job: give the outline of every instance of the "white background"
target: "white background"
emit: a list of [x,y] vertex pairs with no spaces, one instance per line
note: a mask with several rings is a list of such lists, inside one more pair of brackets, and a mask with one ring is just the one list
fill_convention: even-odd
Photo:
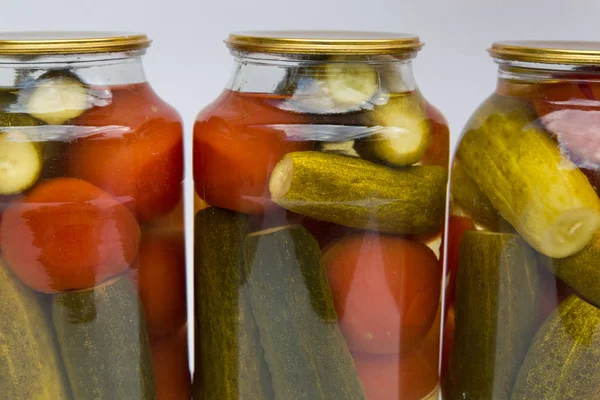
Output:
[[[426,44],[415,61],[415,76],[424,95],[445,114],[450,123],[454,142],[472,110],[494,89],[496,67],[485,51],[493,41],[515,39],[545,39],[600,40],[600,0],[290,0],[0,0],[0,31],[31,30],[113,30],[146,32],[154,41],[145,60],[147,76],[158,93],[180,111],[186,124],[188,152],[187,176],[191,176],[191,129],[196,113],[218,95],[227,82],[232,65],[230,56],[222,42],[230,31],[265,29],[331,29],[392,31],[418,34]],[[187,199],[192,195],[192,186],[189,178],[187,184]],[[191,223],[192,211],[189,207],[186,214]],[[187,256],[193,253],[190,245]]]
[[199,110],[219,94],[226,83],[231,69],[231,57],[222,42],[230,31],[260,29],[332,29],[392,31],[419,34],[426,44],[415,61],[416,78],[425,96],[447,116],[455,139],[472,110],[494,89],[496,67],[485,51],[493,41],[511,39],[549,39],[600,40],[600,0],[304,0],[0,0],[0,30],[121,30],[146,32],[154,41],[145,60],[148,78],[160,95],[178,109],[184,117],[189,137],[194,117]]

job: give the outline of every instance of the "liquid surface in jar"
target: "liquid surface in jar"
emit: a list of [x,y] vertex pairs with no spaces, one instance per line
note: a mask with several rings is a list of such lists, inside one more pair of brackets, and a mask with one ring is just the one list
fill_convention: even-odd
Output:
[[[15,350],[6,355],[7,364],[0,363],[0,389],[9,398],[38,398],[75,399],[88,397],[146,399],[171,399],[170,393],[177,393],[181,400],[189,398],[191,387],[185,341],[177,339],[186,335],[185,266],[182,196],[183,166],[183,132],[179,115],[158,97],[147,83],[119,86],[89,87],[70,71],[53,71],[19,87],[1,89],[0,94],[0,273],[0,303],[1,345]],[[39,350],[22,353],[25,347]]]
[[600,86],[597,75],[581,73],[558,73],[547,80],[515,81],[501,79],[496,92],[472,116],[459,143],[451,174],[451,213],[448,230],[446,300],[450,311],[448,322],[455,327],[455,332],[445,335],[444,346],[450,355],[443,363],[443,394],[445,399],[472,398],[595,398],[598,388],[593,379],[598,364],[597,343],[600,332],[596,321],[600,316],[600,280],[596,266],[599,259],[600,202],[596,177],[600,169],[599,146]]
[[195,220],[196,339],[197,397],[237,399],[240,392],[259,399],[294,398],[301,394],[316,399],[432,399],[438,391],[438,355],[441,312],[439,292],[442,270],[439,254],[443,224],[448,156],[448,128],[443,116],[416,92],[394,93],[381,103],[365,109],[339,113],[312,112],[293,95],[246,93],[227,90],[198,116],[194,130],[194,178],[198,205]]

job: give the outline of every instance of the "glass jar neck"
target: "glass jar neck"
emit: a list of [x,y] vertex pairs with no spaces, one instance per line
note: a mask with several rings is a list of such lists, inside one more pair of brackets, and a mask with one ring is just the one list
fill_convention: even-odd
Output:
[[326,63],[336,63],[367,64],[384,73],[379,75],[394,78],[381,84],[387,84],[389,92],[404,92],[417,90],[417,85],[414,78],[412,66],[413,53],[400,56],[384,55],[370,55],[360,56],[356,55],[340,56],[297,54],[289,54],[285,55],[232,51],[235,60],[234,69],[227,87],[230,90],[251,93],[281,93],[282,84],[290,74],[312,73],[304,71]]
[[0,87],[19,87],[24,86],[41,75],[51,70],[62,70],[66,69],[75,74],[89,86],[115,86],[146,82],[142,61],[143,50],[130,52],[87,54],[45,55],[0,55]]
[[600,81],[600,66],[585,66],[569,64],[549,64],[525,62],[496,60],[499,64],[498,75],[498,82],[509,81],[520,83],[535,83],[547,81],[559,80],[563,81],[575,80],[579,81],[583,80]]

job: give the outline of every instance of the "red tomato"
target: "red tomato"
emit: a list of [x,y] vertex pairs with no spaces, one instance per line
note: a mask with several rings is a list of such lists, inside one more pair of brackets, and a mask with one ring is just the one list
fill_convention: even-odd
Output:
[[600,82],[587,81],[581,77],[581,80],[571,80],[553,83],[543,83],[538,85],[535,100],[535,108],[545,127],[555,135],[563,150],[567,151],[573,160],[582,167],[595,168],[600,164],[600,100]]
[[311,142],[290,141],[283,130],[277,129],[269,125],[301,124],[306,122],[306,116],[299,114],[280,110],[271,103],[273,99],[265,96],[227,91],[213,104],[198,116],[194,129],[194,180],[198,195],[211,205],[245,213],[260,214],[273,209],[275,205],[271,202],[268,184],[272,170],[285,154],[295,151],[310,150],[313,146]]
[[181,329],[186,321],[186,284],[185,277],[186,273],[185,246],[183,234],[152,232],[144,232],[140,243],[139,256],[133,272],[134,278],[137,282],[144,311],[148,331],[151,336],[162,336],[171,335]]
[[387,354],[404,353],[410,351],[418,342],[422,340],[432,325],[437,312],[440,289],[440,271],[437,258],[431,249],[421,243],[397,237],[380,235],[373,233],[348,235],[327,249],[324,259],[341,329],[352,351],[366,353]]
[[360,378],[368,400],[421,400],[432,394],[438,388],[438,369],[437,356],[438,346],[421,346],[413,351],[401,356],[396,354],[390,355],[375,355],[354,353],[353,356],[357,372]]
[[191,395],[191,381],[188,358],[188,352],[187,329],[184,327],[173,335],[165,338],[156,339],[156,338],[150,340],[150,345],[156,388],[156,400],[189,400]]
[[449,166],[450,138],[448,123],[443,114],[435,107],[427,102],[426,110],[431,126],[432,133],[431,142],[426,152],[421,160],[421,163],[427,165],[439,165],[447,168]]
[[0,228],[0,247],[9,266],[22,281],[37,291],[49,293],[85,289],[125,271],[136,258],[140,239],[140,230],[137,222],[129,210],[111,196],[90,183],[72,178],[58,178],[40,183],[24,196],[22,201],[14,203],[5,211]]
[[[161,100],[147,84],[138,84],[127,87],[112,89],[112,102],[108,106],[92,108],[74,121],[74,125],[101,127],[97,133],[79,138],[70,147],[68,161],[68,172],[70,176],[86,180],[98,186],[121,200],[144,222],[167,214],[175,208],[181,199],[183,175],[183,132],[181,120],[177,112]],[[127,133],[116,130],[114,126],[126,127]]]
[[12,202],[16,202],[16,200],[22,197],[19,195],[0,195],[0,224],[2,220],[2,216],[5,210],[9,207]]
[[447,266],[446,299],[447,307],[454,303],[456,278],[458,270],[460,246],[463,234],[467,231],[476,229],[473,222],[470,218],[458,216],[451,216],[448,221],[447,243],[447,251],[448,251],[446,264]]
[[180,201],[174,210],[167,214],[154,220],[142,226],[148,230],[151,230],[167,232],[172,232],[176,233],[184,230],[184,202]]

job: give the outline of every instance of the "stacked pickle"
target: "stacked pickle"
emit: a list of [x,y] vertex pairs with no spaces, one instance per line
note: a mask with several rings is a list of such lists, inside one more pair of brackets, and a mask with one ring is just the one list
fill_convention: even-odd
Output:
[[[452,215],[448,227],[448,269],[451,276],[447,298],[450,308],[448,323],[456,326],[454,336],[445,338],[444,346],[453,348],[443,379],[444,399],[591,399],[597,397],[600,335],[600,202],[593,178],[598,171],[597,145],[589,112],[598,113],[598,97],[590,99],[589,93],[598,93],[598,83],[584,83],[560,80],[529,84],[517,83],[512,93],[510,80],[501,83],[502,92],[492,95],[476,112],[467,125],[457,151],[451,174]],[[586,110],[580,113],[583,104],[579,99],[587,99]]]
[[[27,69],[18,74],[15,88],[3,88],[0,92],[0,349],[0,391],[6,399],[171,399],[174,393],[182,399],[189,398],[189,373],[187,365],[184,246],[179,204],[181,195],[182,132],[179,117],[170,111],[157,110],[164,117],[153,121],[143,117],[144,128],[138,127],[140,105],[164,106],[143,92],[150,93],[146,83],[117,88],[95,88],[88,85],[71,69],[46,71]],[[152,179],[163,180],[168,173],[169,182],[147,189]],[[157,286],[156,275],[165,278]],[[156,294],[176,290],[179,294]],[[157,304],[157,297],[168,304]]]
[[274,94],[228,92],[198,117],[194,134],[194,176],[198,203],[195,226],[196,350],[195,398],[207,400],[270,399],[424,399],[437,393],[441,268],[438,259],[444,215],[448,156],[448,131],[443,118],[415,91],[406,91],[396,71],[386,71],[391,66],[333,58],[290,69]]

